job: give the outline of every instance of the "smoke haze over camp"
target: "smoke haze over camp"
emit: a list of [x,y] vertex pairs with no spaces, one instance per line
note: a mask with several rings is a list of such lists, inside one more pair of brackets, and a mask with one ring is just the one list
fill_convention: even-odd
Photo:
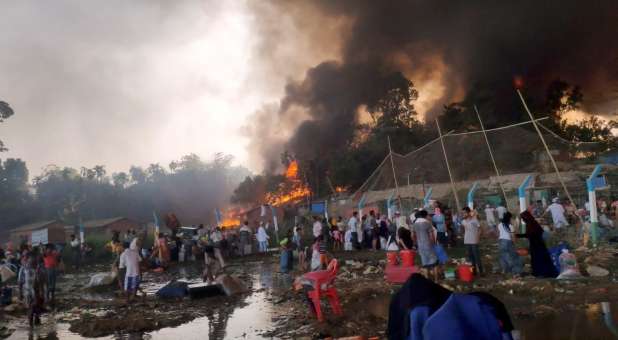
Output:
[[1,157],[22,157],[36,175],[47,163],[77,167],[105,164],[110,171],[128,170],[129,165],[166,164],[191,151],[206,158],[218,151],[233,154],[237,162],[257,171],[276,168],[281,151],[302,152],[314,158],[322,148],[343,146],[353,138],[352,128],[358,121],[358,109],[375,98],[395,74],[412,80],[420,95],[414,106],[418,113],[431,117],[439,114],[443,105],[466,97],[477,86],[492,86],[499,96],[512,90],[511,79],[521,74],[535,92],[557,77],[584,88],[584,110],[615,116],[618,63],[618,4],[608,0],[585,4],[575,0],[556,2],[517,1],[510,4],[480,1],[457,3],[442,1],[174,1],[107,1],[96,6],[78,1],[62,0],[53,2],[25,1],[2,3],[0,48],[0,99],[9,102],[17,114],[0,125],[0,137],[10,150]]

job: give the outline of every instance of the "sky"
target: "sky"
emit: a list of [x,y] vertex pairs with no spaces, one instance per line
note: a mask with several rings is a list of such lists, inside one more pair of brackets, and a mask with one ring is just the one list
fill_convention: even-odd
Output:
[[[146,166],[151,163],[166,165],[185,154],[194,153],[207,160],[216,152],[232,153],[236,162],[258,172],[261,166],[256,158],[251,158],[247,150],[248,138],[243,128],[254,112],[280,98],[287,79],[300,76],[308,65],[328,55],[322,50],[301,53],[295,50],[264,51],[262,34],[278,34],[283,47],[286,40],[303,41],[290,19],[269,16],[269,5],[240,0],[222,1],[178,0],[145,0],[92,2],[76,0],[38,1],[1,2],[0,40],[0,99],[9,103],[16,114],[0,125],[0,138],[8,149],[0,158],[19,157],[26,161],[31,173],[37,175],[48,164],[73,167],[105,165],[109,173],[128,170],[131,165]],[[283,59],[292,61],[274,66]]]
[[[0,156],[24,159],[34,177],[48,165],[86,167],[105,165],[109,173],[128,170],[131,165],[145,166],[155,162],[165,166],[190,152],[208,160],[216,151],[234,155],[236,165],[243,165],[256,172],[269,168],[290,141],[307,142],[298,136],[307,120],[320,120],[319,112],[340,112],[327,106],[339,99],[368,92],[366,82],[357,80],[358,70],[374,76],[394,67],[412,80],[420,93],[416,107],[421,114],[463,95],[460,78],[468,77],[471,81],[497,70],[511,77],[512,69],[503,65],[518,64],[522,46],[528,50],[525,66],[532,71],[557,64],[555,72],[575,73],[574,80],[615,86],[597,95],[594,87],[583,87],[588,99],[618,92],[615,82],[618,66],[612,52],[618,47],[613,41],[618,25],[613,24],[613,1],[602,2],[606,7],[588,6],[583,16],[596,34],[590,36],[572,18],[579,3],[572,0],[551,22],[542,15],[532,16],[526,8],[519,10],[519,17],[530,19],[528,30],[512,30],[520,25],[518,20],[501,20],[515,5],[494,4],[491,10],[482,2],[474,4],[486,10],[469,10],[468,5],[443,7],[439,2],[379,1],[195,0],[110,0],[102,1],[62,0],[48,1],[23,0],[0,2],[0,99],[9,103],[16,114],[0,125],[0,138],[9,150]],[[559,64],[552,55],[564,53],[548,46],[548,41],[573,50]],[[443,21],[466,22],[467,30],[453,30]],[[494,53],[492,68],[484,57],[487,51]],[[563,45],[563,38],[576,34],[570,45]],[[327,119],[321,127],[339,129]],[[488,17],[496,28],[489,30],[484,25]],[[616,114],[614,101],[608,111],[612,119]],[[608,61],[611,72],[599,63],[600,59]],[[584,50],[596,58],[581,59]],[[587,105],[608,100],[587,100]],[[526,2],[530,8],[537,6],[535,1]],[[540,29],[548,22],[553,29]],[[335,99],[331,92],[344,94]],[[285,101],[292,104],[283,110]]]

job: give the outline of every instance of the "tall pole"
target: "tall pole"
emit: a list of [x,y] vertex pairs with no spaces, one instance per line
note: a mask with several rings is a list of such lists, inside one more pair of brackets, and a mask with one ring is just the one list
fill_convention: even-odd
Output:
[[398,187],[398,183],[395,170],[392,149],[391,145],[390,136],[387,136],[389,151],[394,181],[396,192],[398,199],[400,210],[402,206],[401,198]]
[[505,204],[508,208],[508,203],[507,196],[501,181],[501,176],[494,157],[493,152],[488,139],[487,134],[484,128],[484,124],[483,123],[479,112],[476,105],[474,105],[474,109],[476,113],[487,145],[488,149],[497,178],[499,186],[503,195]]
[[443,152],[451,184],[452,190],[455,200],[457,208],[457,212],[461,210],[461,208],[457,194],[455,183],[454,183],[446,151],[445,146],[443,141],[443,137],[439,124],[438,119],[435,120],[436,123]]
[[598,219],[598,215],[596,197],[596,189],[595,180],[601,170],[601,165],[596,165],[591,175],[586,180],[587,189],[588,193],[590,209],[590,218],[591,228],[590,232],[592,237],[593,247],[596,247],[598,242],[598,226],[599,224]]
[[569,200],[573,205],[575,202],[572,198],[566,186],[558,168],[556,163],[542,134],[535,119],[532,114],[527,105],[520,90],[516,89],[520,99],[534,126],[539,136],[550,159],[555,171],[564,191],[566,194]]

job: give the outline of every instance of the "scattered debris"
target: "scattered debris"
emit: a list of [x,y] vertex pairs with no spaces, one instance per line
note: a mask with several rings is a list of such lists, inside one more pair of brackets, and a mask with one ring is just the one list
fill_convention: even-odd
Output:
[[595,277],[603,277],[608,275],[609,273],[609,271],[601,267],[592,265],[589,265],[586,269],[586,270],[590,276]]

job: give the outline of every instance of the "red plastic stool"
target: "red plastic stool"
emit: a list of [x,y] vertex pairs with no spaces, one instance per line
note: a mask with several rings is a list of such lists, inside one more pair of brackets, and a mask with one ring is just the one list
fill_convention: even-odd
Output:
[[397,252],[394,252],[390,251],[386,253],[387,257],[387,264],[390,265],[396,265],[397,263]]
[[321,323],[323,320],[323,316],[321,308],[321,296],[327,297],[334,313],[338,315],[342,315],[342,311],[337,292],[333,285],[338,269],[338,264],[336,259],[333,259],[329,264],[327,270],[310,272],[303,275],[304,278],[312,281],[313,289],[307,293],[313,304],[318,319]]

